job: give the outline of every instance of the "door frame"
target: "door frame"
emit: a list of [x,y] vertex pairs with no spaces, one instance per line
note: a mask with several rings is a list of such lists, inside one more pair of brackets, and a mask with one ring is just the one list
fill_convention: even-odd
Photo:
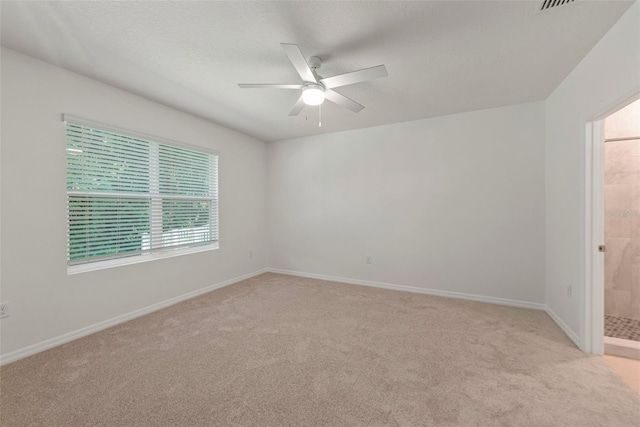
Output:
[[604,244],[604,119],[640,98],[640,90],[632,94],[586,123],[585,130],[586,141],[585,152],[585,245],[584,250],[585,264],[585,292],[583,292],[583,315],[582,350],[588,353],[599,355],[604,354],[604,253],[599,251],[598,246]]

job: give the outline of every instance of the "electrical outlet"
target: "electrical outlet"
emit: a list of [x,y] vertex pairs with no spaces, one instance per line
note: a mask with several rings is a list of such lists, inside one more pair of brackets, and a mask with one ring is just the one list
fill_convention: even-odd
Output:
[[3,303],[1,304],[0,305],[0,318],[8,317],[9,315],[9,308],[8,303]]
[[372,258],[371,256],[367,256],[366,259],[366,264],[372,264]]
[[572,296],[572,286],[570,285],[568,286],[567,287],[567,294],[568,296]]
[[252,258],[253,256],[253,251],[249,251],[249,258]]

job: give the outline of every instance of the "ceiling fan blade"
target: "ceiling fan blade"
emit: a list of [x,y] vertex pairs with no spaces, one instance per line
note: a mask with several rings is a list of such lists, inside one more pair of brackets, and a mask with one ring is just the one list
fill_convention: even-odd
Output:
[[379,65],[374,67],[368,68],[331,77],[321,79],[320,81],[325,87],[329,89],[348,85],[388,76],[388,75],[385,65]]
[[302,89],[304,86],[301,84],[237,84],[241,88],[256,88],[277,89]]
[[298,45],[294,44],[281,43],[281,45],[287,55],[294,66],[298,73],[305,82],[310,82],[317,83],[316,78],[304,57]]
[[365,107],[358,103],[339,93],[332,90],[327,89],[324,93],[326,99],[336,104],[346,108],[356,113],[360,111],[365,108]]
[[302,110],[302,109],[306,106],[301,95],[300,97],[294,106],[289,114],[289,116],[297,116]]

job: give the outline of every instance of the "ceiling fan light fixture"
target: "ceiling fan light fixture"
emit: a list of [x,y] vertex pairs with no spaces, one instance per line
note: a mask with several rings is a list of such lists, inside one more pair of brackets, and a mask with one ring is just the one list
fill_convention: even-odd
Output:
[[313,84],[312,85],[308,85],[304,87],[303,91],[302,96],[303,101],[306,105],[315,106],[319,105],[323,103],[325,98],[324,89],[322,86]]

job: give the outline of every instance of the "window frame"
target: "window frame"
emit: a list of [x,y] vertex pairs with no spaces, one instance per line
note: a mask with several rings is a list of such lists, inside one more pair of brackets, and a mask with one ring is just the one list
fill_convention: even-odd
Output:
[[[106,124],[66,113],[63,113],[61,118],[64,125],[65,137],[65,150],[67,145],[67,138],[66,134],[67,122],[78,125],[90,127],[103,131],[114,133],[129,137],[136,138],[159,144],[177,147],[217,156],[215,199],[217,214],[216,234],[218,239],[209,243],[205,243],[194,246],[179,246],[174,248],[168,247],[157,252],[124,255],[118,258],[90,261],[81,264],[67,265],[67,274],[70,275],[92,271],[106,269],[120,266],[136,264],[161,259],[220,249],[220,206],[219,175],[221,155],[219,151],[209,148],[177,141],[119,127]],[[68,246],[69,223],[67,206],[66,232],[67,237],[66,242]],[[67,199],[70,190],[66,189],[64,194]],[[65,161],[65,177],[67,173],[67,166]],[[152,218],[149,225],[153,224]]]

